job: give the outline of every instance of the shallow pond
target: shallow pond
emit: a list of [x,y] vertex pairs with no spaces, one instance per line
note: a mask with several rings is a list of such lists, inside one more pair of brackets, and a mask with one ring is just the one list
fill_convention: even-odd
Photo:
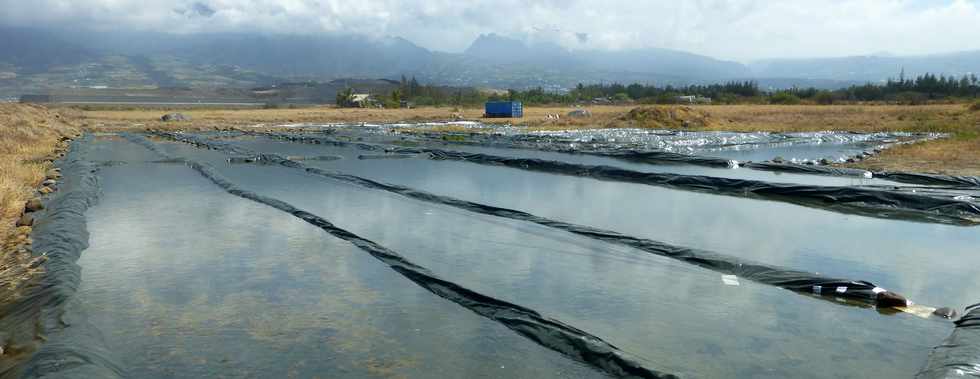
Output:
[[[117,163],[101,167],[103,201],[87,213],[92,245],[82,256],[82,284],[76,299],[132,377],[596,377],[604,374],[421,288],[356,247],[277,209],[228,194],[182,163],[169,163],[140,145],[107,136],[88,145],[88,160]],[[229,163],[226,153],[155,139],[153,143],[170,154],[206,163],[238,186],[298,207],[397,252],[443,278],[471,290],[539,312],[604,339],[651,368],[686,377],[909,377],[922,366],[930,350],[951,332],[951,322],[902,313],[886,314],[743,280],[732,283],[718,273],[670,259],[525,222],[477,214],[312,175],[287,167]],[[980,273],[979,234],[971,228],[849,216],[800,206],[456,162],[415,159],[357,159],[366,152],[351,148],[300,144],[257,138],[237,138],[224,141],[257,151],[293,155],[337,155],[343,159],[303,164],[632,235],[832,276],[871,281],[926,305],[961,307],[976,301],[972,281]],[[863,179],[786,175],[799,180],[838,185],[867,184]],[[603,161],[655,170],[661,168],[605,158],[558,154],[567,160]],[[493,149],[493,154],[515,156],[520,149]]]

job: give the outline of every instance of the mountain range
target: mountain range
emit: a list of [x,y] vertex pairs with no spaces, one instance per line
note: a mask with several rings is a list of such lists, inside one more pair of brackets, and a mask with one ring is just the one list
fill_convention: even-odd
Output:
[[399,37],[373,38],[354,35],[321,35],[207,34],[180,35],[147,32],[119,33],[4,27],[0,31],[0,94],[27,93],[59,88],[97,86],[135,88],[170,87],[255,87],[290,81],[326,81],[342,78],[398,78],[405,75],[426,83],[497,88],[524,88],[541,86],[547,89],[569,88],[578,83],[647,83],[679,85],[709,83],[733,80],[756,80],[764,87],[812,86],[830,88],[897,77],[903,69],[907,77],[927,72],[956,76],[980,72],[980,51],[918,56],[892,56],[880,55],[857,57],[765,60],[744,64],[681,51],[657,48],[613,51],[597,50],[570,50],[552,43],[530,43],[494,34],[480,35],[465,51],[458,53],[431,51]]

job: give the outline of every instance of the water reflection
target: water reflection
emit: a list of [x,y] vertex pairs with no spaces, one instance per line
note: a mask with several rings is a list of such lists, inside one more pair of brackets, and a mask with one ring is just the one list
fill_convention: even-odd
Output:
[[[717,274],[669,260],[568,235],[542,227],[486,217],[409,200],[392,195],[319,179],[283,167],[224,165],[225,155],[180,144],[168,144],[166,148],[179,154],[214,163],[222,173],[240,185],[293,204],[327,218],[340,226],[394,249],[443,276],[475,290],[530,307],[594,333],[620,347],[650,360],[656,368],[697,377],[826,377],[903,376],[918,369],[932,345],[949,333],[948,324],[901,315],[893,317],[850,307],[839,307],[770,287],[746,283],[736,286],[725,285]],[[719,204],[701,201],[712,196],[657,189],[624,197],[636,188],[615,182],[596,189],[593,181],[465,164],[415,160],[365,161],[347,159],[323,164],[361,175],[425,188],[430,191],[532,211],[585,224],[633,225],[629,230],[649,235],[685,229],[690,236],[682,241],[703,240],[723,248],[729,232],[710,234],[717,227],[735,227],[685,218],[721,215]],[[746,212],[789,212],[785,217],[800,218],[795,208],[766,208],[767,202],[728,199]],[[675,196],[701,196],[670,204],[666,212],[646,213],[626,210],[656,202]],[[796,250],[775,251],[773,265],[793,261]],[[753,233],[743,237],[758,244],[781,237],[777,234]],[[342,155],[351,153],[343,149],[321,147],[321,152]],[[812,238],[792,242],[806,247]]]
[[127,149],[125,142],[102,141],[113,146],[106,150],[107,157],[118,160],[110,151],[120,151],[135,163],[106,168],[101,172],[105,194],[102,203],[88,212],[92,243],[79,262],[84,271],[78,301],[105,335],[108,344],[134,377],[421,377],[434,375],[453,377],[546,376],[595,377],[597,373],[520,337],[506,329],[421,290],[355,248],[281,212],[228,195],[181,165],[144,164],[148,157]]

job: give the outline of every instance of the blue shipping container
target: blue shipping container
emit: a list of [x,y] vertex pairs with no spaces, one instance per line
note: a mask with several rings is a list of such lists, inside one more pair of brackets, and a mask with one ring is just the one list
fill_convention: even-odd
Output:
[[495,102],[487,102],[485,105],[485,117],[492,118],[519,118],[523,117],[523,110],[522,103],[518,101],[499,101]]

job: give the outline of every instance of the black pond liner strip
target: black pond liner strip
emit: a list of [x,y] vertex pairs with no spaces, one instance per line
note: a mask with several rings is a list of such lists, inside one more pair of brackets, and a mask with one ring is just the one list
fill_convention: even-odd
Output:
[[[592,366],[610,375],[618,377],[671,378],[676,376],[647,368],[611,344],[598,337],[557,320],[546,317],[533,310],[479,293],[438,277],[427,269],[410,261],[396,252],[334,225],[325,219],[297,208],[283,201],[257,194],[239,187],[221,175],[211,166],[186,159],[184,163],[229,193],[286,212],[319,228],[331,235],[351,243],[393,269],[400,274],[432,293],[462,306],[479,315],[495,321],[540,345]],[[125,138],[167,158],[176,158],[141,136],[126,134]]]
[[[872,306],[878,308],[905,307],[910,303],[902,296],[883,289],[869,282],[827,277],[808,272],[763,264],[704,250],[675,246],[657,241],[625,235],[612,231],[554,220],[517,210],[487,205],[435,194],[402,186],[374,181],[366,178],[309,167],[275,154],[258,154],[250,151],[252,157],[247,159],[253,163],[276,164],[291,168],[303,170],[311,174],[372,189],[383,190],[417,200],[449,206],[476,213],[533,223],[601,241],[621,245],[694,265],[727,275],[734,275],[745,279],[794,291],[837,303],[846,298],[845,305],[862,306]],[[232,149],[222,143],[215,144],[213,140],[197,136],[171,133],[156,133],[164,137],[229,153],[241,153],[246,150],[240,147]]]
[[955,322],[956,327],[952,334],[939,345],[932,350],[926,363],[915,378],[922,379],[961,378],[969,377],[980,378],[980,307],[973,306],[973,309],[967,308],[968,313]]
[[[491,141],[482,143],[449,140],[450,143],[477,146],[483,146],[546,151],[576,155],[592,155],[613,158],[633,162],[651,164],[684,164],[716,168],[732,168],[736,166],[762,171],[829,176],[864,177],[870,174],[872,178],[878,178],[900,183],[926,185],[939,185],[957,187],[961,189],[980,189],[980,177],[974,176],[947,175],[901,172],[875,171],[819,165],[807,165],[792,163],[762,162],[744,162],[708,156],[692,155],[662,151],[643,151],[627,149],[621,150],[582,150],[562,148],[531,147]],[[910,142],[919,142],[930,140],[927,138],[919,138]],[[427,138],[433,139],[435,135],[423,134]]]
[[88,245],[85,211],[99,201],[101,189],[96,165],[84,159],[84,146],[92,138],[87,135],[73,142],[68,154],[58,165],[62,170],[64,179],[58,184],[58,191],[53,194],[36,221],[32,234],[34,241],[33,250],[38,253],[45,253],[48,258],[43,267],[45,271],[37,285],[30,289],[28,296],[0,311],[0,324],[4,331],[15,331],[11,343],[26,343],[19,338],[39,334],[46,339],[28,359],[0,373],[0,377],[37,378],[41,377],[92,378],[106,378],[123,377],[123,371],[106,346],[100,331],[86,320],[83,312],[70,304],[78,288],[81,278],[81,268],[76,262]]
[[783,202],[848,214],[879,218],[967,226],[980,225],[980,205],[971,202],[942,197],[856,187],[836,186],[817,186],[704,176],[641,172],[601,165],[586,165],[539,159],[516,158],[427,148],[421,149],[342,141],[331,138],[293,135],[278,133],[265,133],[272,138],[300,142],[341,146],[353,146],[363,150],[405,154],[429,154],[431,159],[461,161],[485,165],[500,166],[538,172],[591,178],[599,180],[634,183],[697,192]]

